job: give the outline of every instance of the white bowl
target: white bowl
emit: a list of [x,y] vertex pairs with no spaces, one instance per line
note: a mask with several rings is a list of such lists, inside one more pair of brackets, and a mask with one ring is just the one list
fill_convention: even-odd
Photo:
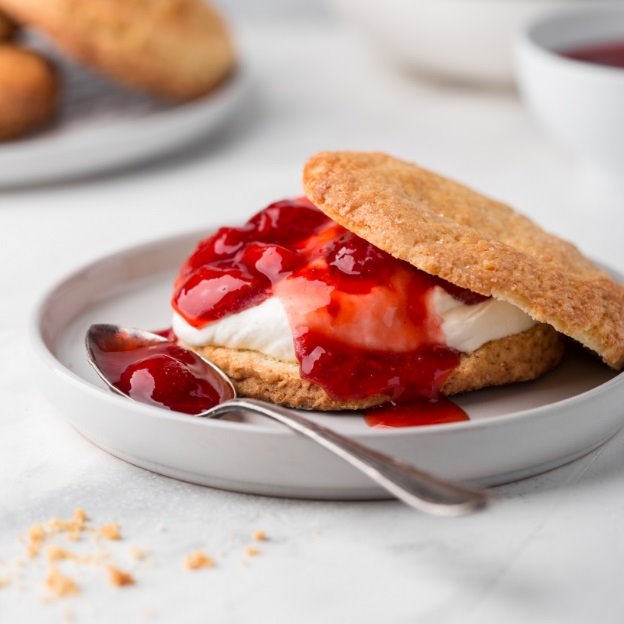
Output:
[[511,43],[515,31],[528,20],[542,12],[569,5],[595,5],[596,0],[383,0],[330,0],[336,9],[362,32],[386,55],[401,65],[444,79],[490,85],[511,85],[513,81],[513,69]]
[[618,8],[599,8],[557,13],[542,17],[529,24],[518,34],[515,44],[518,84],[526,104],[546,130],[556,139],[575,152],[581,160],[609,174],[624,176],[624,69],[573,60],[561,56],[558,52],[598,42],[624,39],[624,3]]

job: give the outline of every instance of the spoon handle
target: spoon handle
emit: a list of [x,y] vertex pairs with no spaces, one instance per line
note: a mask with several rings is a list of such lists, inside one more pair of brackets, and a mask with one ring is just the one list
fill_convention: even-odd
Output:
[[239,409],[251,411],[273,419],[308,437],[361,471],[396,497],[412,507],[429,514],[449,516],[462,514],[482,507],[487,503],[488,495],[484,492],[440,479],[399,460],[375,450],[312,421],[293,411],[253,399],[237,398],[225,402],[200,415],[214,417]]

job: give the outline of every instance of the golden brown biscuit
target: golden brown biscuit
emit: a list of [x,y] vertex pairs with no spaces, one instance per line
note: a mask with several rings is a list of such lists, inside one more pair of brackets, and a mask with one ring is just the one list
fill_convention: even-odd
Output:
[[[327,410],[363,409],[387,402],[389,397],[378,395],[351,401],[339,401],[329,396],[321,386],[301,379],[297,363],[279,360],[254,351],[238,350],[215,346],[193,347],[185,345],[212,361],[224,370],[233,381],[239,394],[297,408]],[[442,388],[441,394],[448,396],[480,388],[534,379],[554,367],[560,361],[564,346],[562,336],[548,325],[538,324],[524,332],[489,342],[470,354],[462,354],[459,366],[452,372]]]
[[12,40],[16,34],[19,28],[17,24],[6,15],[0,12],[0,42],[4,42]]
[[40,54],[8,44],[0,44],[0,140],[13,139],[33,131],[48,123],[55,116],[58,100],[58,78],[53,65]]
[[572,245],[544,231],[528,219],[501,203],[488,198],[459,184],[409,163],[378,153],[327,152],[315,155],[305,164],[304,187],[307,197],[331,218],[376,246],[426,272],[478,293],[509,302],[540,321],[577,340],[600,355],[607,364],[616,369],[624,365],[624,288],[586,258]]
[[234,63],[234,51],[230,37],[220,16],[202,0],[0,0],[0,8],[21,21],[39,28],[46,33],[72,57],[129,85],[172,100],[187,100],[201,96],[217,86],[232,70]]

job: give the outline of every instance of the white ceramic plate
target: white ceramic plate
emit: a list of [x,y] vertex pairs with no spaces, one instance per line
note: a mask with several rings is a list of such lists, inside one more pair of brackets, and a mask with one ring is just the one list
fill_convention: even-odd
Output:
[[[200,419],[129,401],[106,390],[86,361],[83,335],[91,322],[105,322],[154,329],[167,327],[170,322],[169,297],[174,271],[202,235],[196,232],[129,249],[105,258],[76,271],[54,287],[38,306],[32,327],[37,378],[46,394],[73,426],[96,445],[122,459],[155,472],[195,483],[246,492],[285,496],[317,498],[380,498],[388,496],[362,474],[311,442],[274,423],[249,417],[234,421]],[[360,416],[308,413],[311,417],[376,448],[445,477],[484,484],[496,484],[533,475],[575,459],[604,442],[624,424],[624,374],[616,374],[580,350],[572,349],[559,368],[535,382],[475,392],[457,400],[472,418],[469,422],[391,430],[369,429]]]
[[59,118],[51,127],[19,140],[0,144],[0,187],[5,187],[46,182],[99,173],[150,160],[195,142],[221,127],[226,118],[236,111],[247,90],[249,79],[245,71],[240,70],[215,91],[195,101],[177,105],[159,101],[127,89],[71,63],[57,54],[38,38],[29,43],[51,55],[61,67],[63,79],[61,110]]

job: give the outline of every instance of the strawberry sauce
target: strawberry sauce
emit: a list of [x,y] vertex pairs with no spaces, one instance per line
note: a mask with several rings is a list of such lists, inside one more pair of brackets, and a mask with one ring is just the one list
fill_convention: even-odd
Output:
[[461,408],[451,401],[443,397],[431,400],[427,399],[414,399],[406,403],[398,405],[387,405],[366,411],[365,422],[372,428],[399,428],[428,425],[442,424],[469,420],[468,415]]
[[459,362],[460,353],[446,346],[438,317],[429,311],[429,298],[434,286],[441,286],[451,295],[469,305],[483,301],[485,297],[451,285],[389,255],[332,221],[305,198],[275,202],[240,227],[224,227],[202,241],[181,268],[176,280],[172,302],[174,309],[193,327],[200,328],[211,322],[259,304],[271,296],[277,296],[286,310],[293,336],[301,377],[320,385],[336,400],[352,400],[379,394],[401,402],[417,397],[436,398],[443,383]]
[[145,403],[188,414],[198,414],[232,397],[229,388],[199,356],[168,341],[147,346],[133,343],[129,340],[121,347],[117,343],[108,348],[95,348],[93,353],[99,369],[110,382],[123,393],[138,401]]

